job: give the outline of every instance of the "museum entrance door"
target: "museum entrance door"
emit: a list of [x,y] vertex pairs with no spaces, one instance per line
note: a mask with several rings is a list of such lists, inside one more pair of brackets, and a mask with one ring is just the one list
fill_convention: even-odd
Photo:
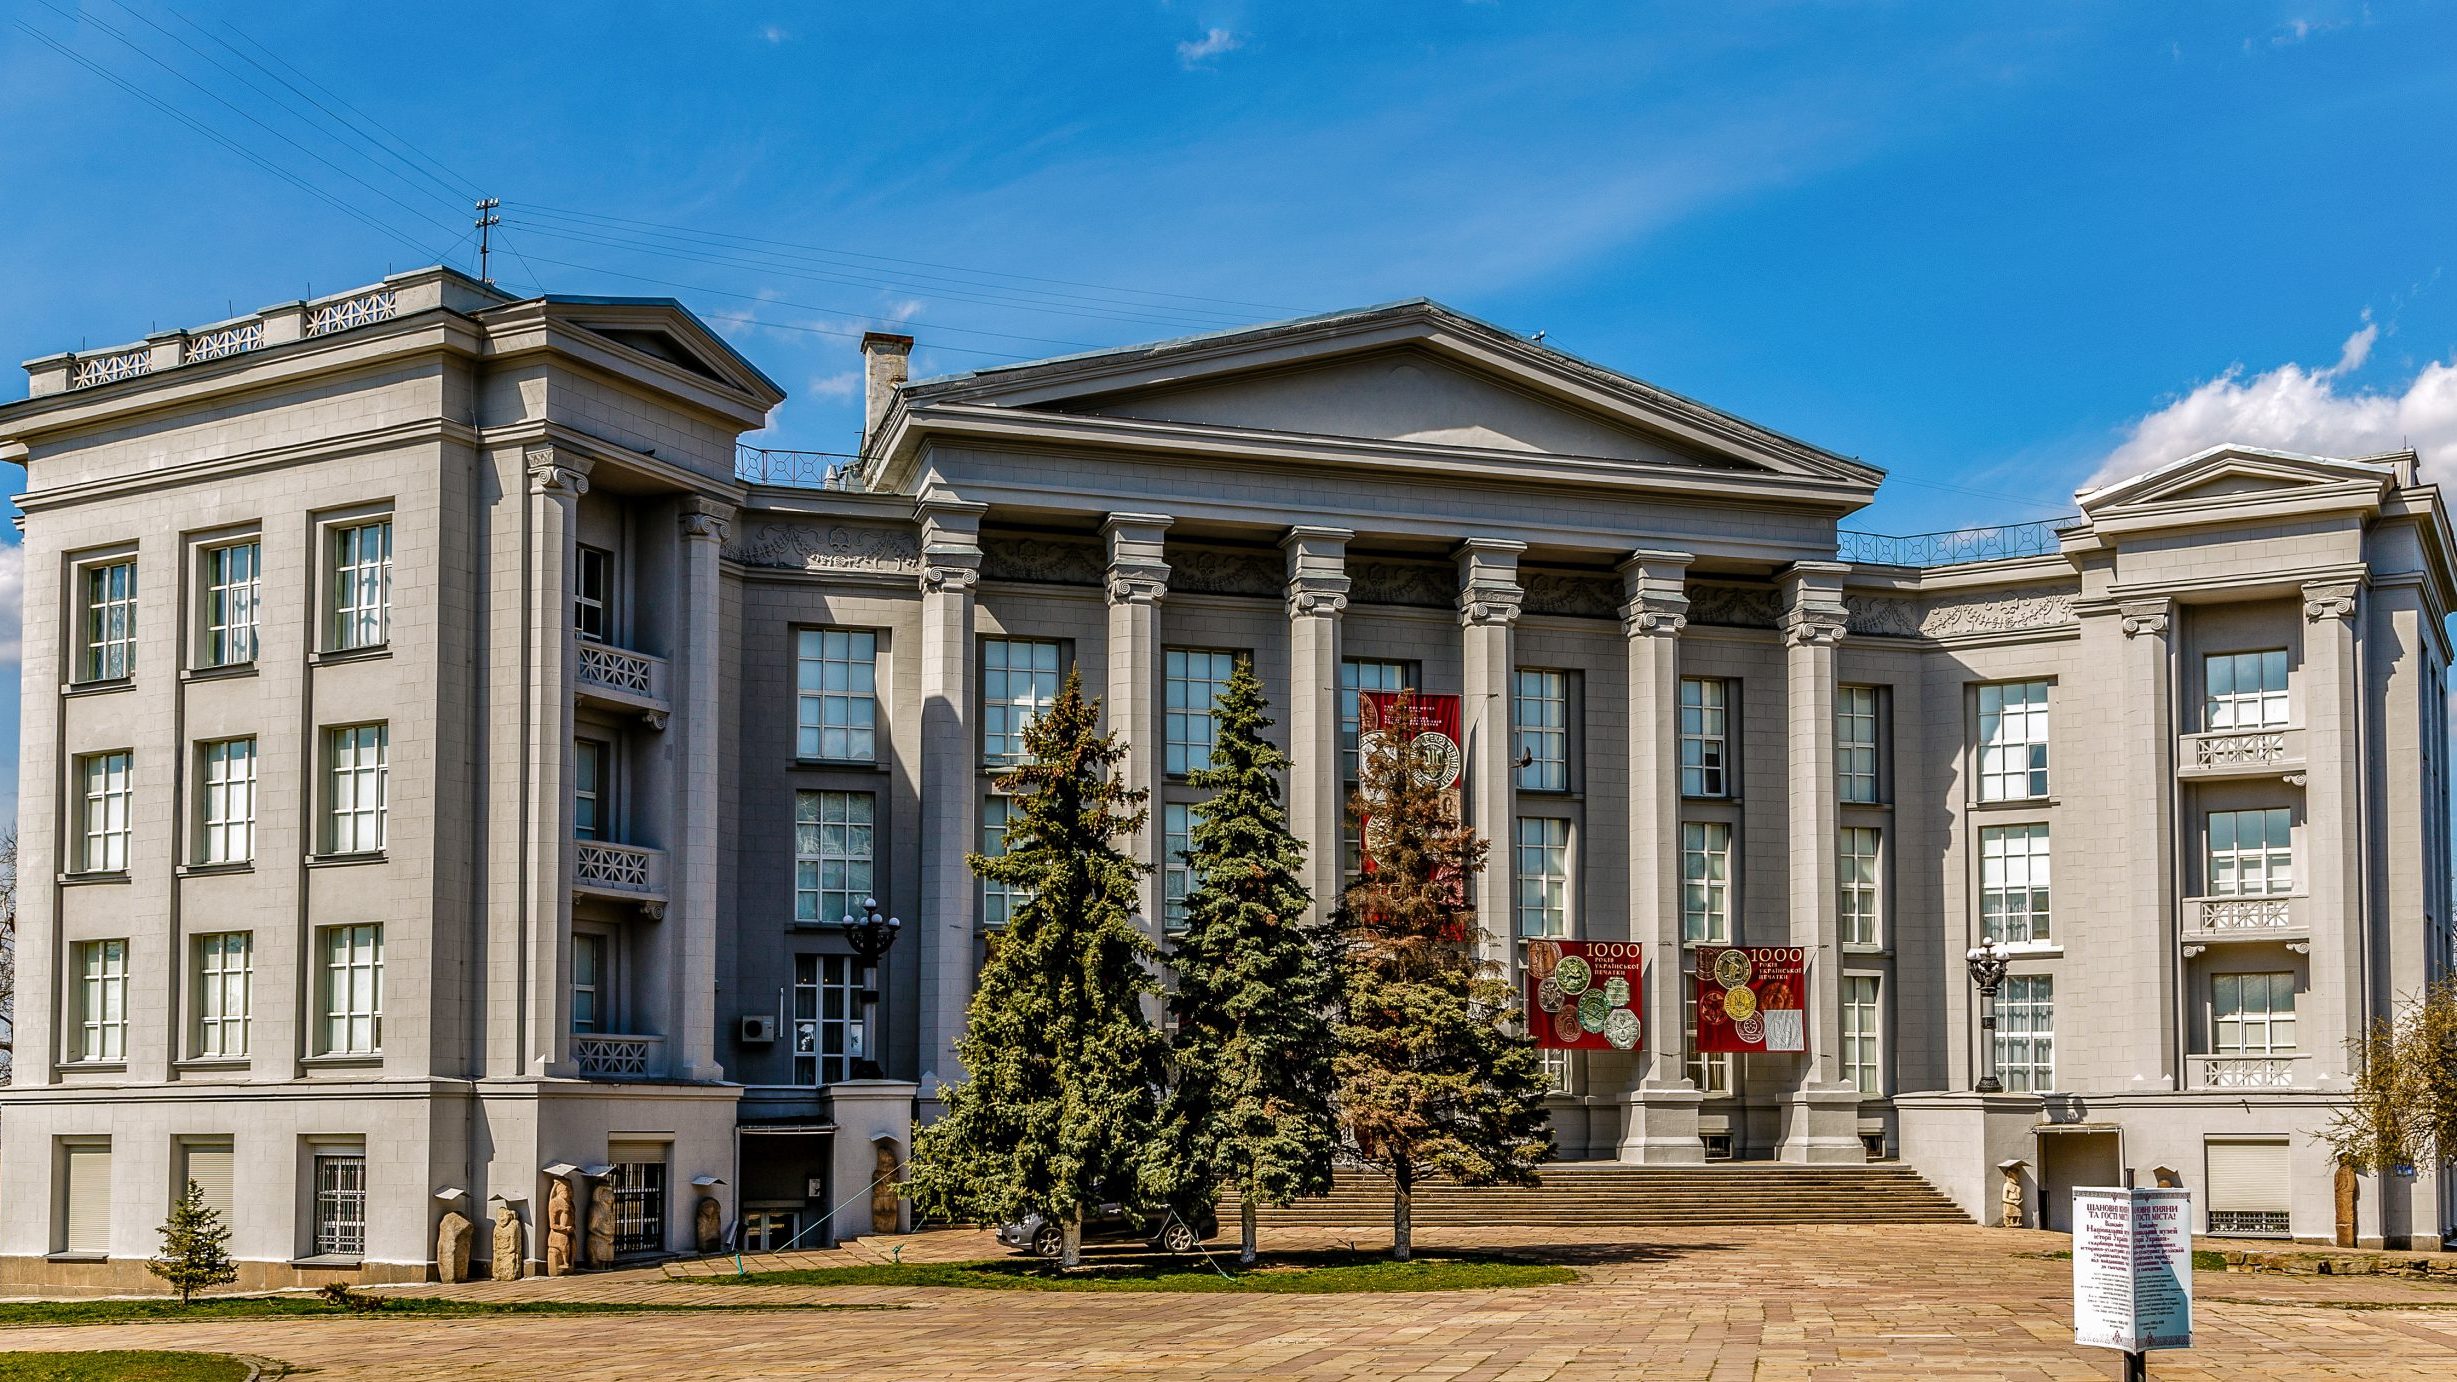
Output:
[[2122,1184],[2121,1136],[2115,1128],[2042,1128],[2038,1132],[2038,1179],[2041,1191],[2040,1226],[2051,1231],[2072,1232],[2072,1190],[2084,1186],[2114,1186]]

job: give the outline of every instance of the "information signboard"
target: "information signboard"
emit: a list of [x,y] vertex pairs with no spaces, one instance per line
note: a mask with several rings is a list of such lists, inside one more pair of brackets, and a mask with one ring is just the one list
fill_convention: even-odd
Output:
[[1643,949],[1640,943],[1536,939],[1526,942],[1526,1022],[1539,1048],[1562,1050],[1633,1050],[1641,1044]]
[[2130,1354],[2191,1347],[2191,1191],[2180,1188],[2081,1187],[2072,1192],[2075,1337],[2079,1345],[2117,1349]]
[[1806,1051],[1807,950],[1801,947],[1707,947],[1695,949],[1696,1051],[1703,1053],[1797,1053]]

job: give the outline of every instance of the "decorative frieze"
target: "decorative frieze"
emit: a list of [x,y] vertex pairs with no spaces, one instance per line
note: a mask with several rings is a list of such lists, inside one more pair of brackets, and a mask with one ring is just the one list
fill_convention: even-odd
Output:
[[1106,587],[1107,561],[1101,542],[1095,539],[991,537],[982,542],[981,576],[985,579],[1035,584]]
[[1280,554],[1172,546],[1169,551],[1171,588],[1181,592],[1211,595],[1271,598],[1283,595],[1285,582],[1285,560]]
[[1943,638],[1970,635],[2034,631],[2075,625],[2077,621],[2074,605],[2079,593],[2075,588],[1957,597],[1930,602],[1923,613],[1919,633],[1928,638]]
[[1846,595],[1844,601],[1847,631],[1855,636],[1878,637],[1914,637],[1920,634],[1921,613],[1918,601],[1909,598],[1863,595]]
[[1458,592],[1455,574],[1449,566],[1380,560],[1348,563],[1347,572],[1350,579],[1349,599],[1356,603],[1449,609],[1454,605]]
[[919,538],[909,531],[879,527],[770,522],[744,535],[725,555],[744,565],[816,572],[835,571],[911,574],[919,571],[921,552]]
[[1621,605],[1622,583],[1611,576],[1535,570],[1521,572],[1524,611],[1530,614],[1605,619],[1617,618]]
[[1686,619],[1691,624],[1768,629],[1776,628],[1782,612],[1780,595],[1773,588],[1700,582],[1692,582],[1687,587]]

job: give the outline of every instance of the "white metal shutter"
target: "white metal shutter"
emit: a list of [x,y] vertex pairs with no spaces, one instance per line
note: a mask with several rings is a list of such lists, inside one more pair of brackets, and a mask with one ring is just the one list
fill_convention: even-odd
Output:
[[217,1212],[226,1227],[230,1222],[234,1205],[234,1151],[228,1147],[199,1146],[188,1149],[186,1160],[186,1178],[201,1187],[205,1204]]
[[645,1163],[662,1163],[667,1160],[668,1144],[661,1141],[616,1141],[609,1144],[608,1160],[614,1164]]
[[65,1188],[63,1250],[72,1253],[107,1253],[110,1245],[111,1202],[111,1158],[108,1146],[79,1146],[64,1149]]
[[2206,1198],[2209,1232],[2284,1232],[2290,1209],[2290,1144],[2284,1140],[2211,1140],[2205,1143],[2207,1175]]

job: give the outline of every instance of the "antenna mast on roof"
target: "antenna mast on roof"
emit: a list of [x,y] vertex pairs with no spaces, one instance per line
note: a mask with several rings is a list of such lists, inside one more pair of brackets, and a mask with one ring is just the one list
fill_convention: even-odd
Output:
[[494,286],[490,265],[491,245],[491,229],[501,224],[501,217],[495,213],[500,204],[498,199],[489,197],[476,201],[474,207],[479,214],[473,224],[480,234],[480,278],[488,286]]

